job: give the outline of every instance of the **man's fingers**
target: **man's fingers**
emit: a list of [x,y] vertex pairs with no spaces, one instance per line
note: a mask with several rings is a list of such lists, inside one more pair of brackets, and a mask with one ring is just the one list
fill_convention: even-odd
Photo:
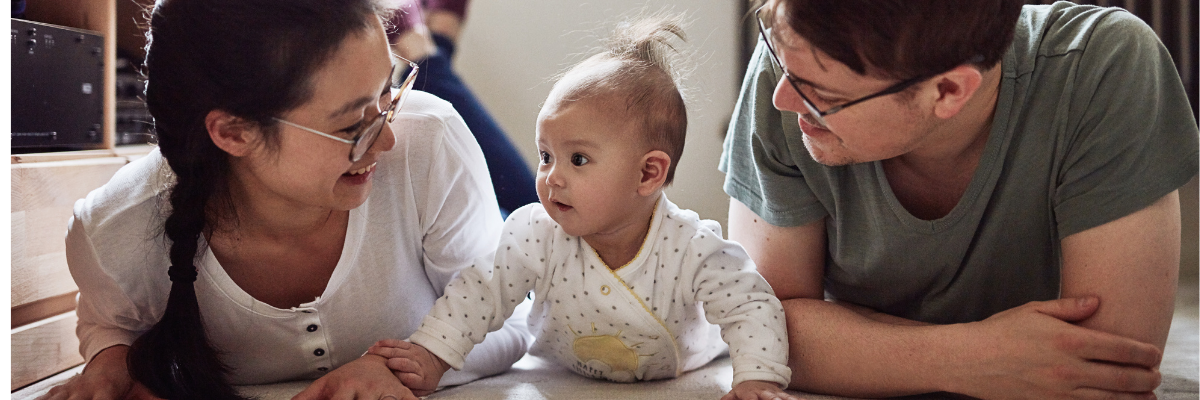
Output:
[[1081,386],[1109,391],[1142,393],[1154,391],[1161,382],[1161,375],[1158,371],[1139,367],[1097,362],[1090,362],[1085,373],[1085,380]]
[[1111,363],[1122,364],[1149,369],[1157,367],[1161,363],[1162,352],[1155,346],[1124,337],[1096,331],[1088,331],[1083,335],[1069,337],[1063,336],[1056,339],[1057,345],[1064,350],[1070,351],[1083,358]]
[[1079,321],[1088,318],[1098,309],[1099,299],[1093,296],[1076,298],[1068,298],[1046,301],[1030,303],[1038,312],[1061,320],[1070,322]]
[[1071,398],[1084,399],[1107,400],[1156,400],[1156,395],[1152,392],[1135,393],[1121,392],[1116,392],[1092,388],[1078,388],[1071,393]]

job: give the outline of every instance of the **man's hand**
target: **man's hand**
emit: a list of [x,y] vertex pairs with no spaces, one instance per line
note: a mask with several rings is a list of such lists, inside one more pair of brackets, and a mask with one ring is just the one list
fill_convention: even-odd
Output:
[[386,365],[394,372],[396,377],[417,396],[426,396],[436,391],[441,378],[446,371],[451,368],[448,364],[422,346],[401,340],[386,339],[378,342],[368,350],[369,354],[379,355],[388,359]]
[[958,351],[959,359],[950,361],[950,372],[961,371],[957,376],[948,376],[951,391],[982,398],[1019,398],[1042,399],[1059,398],[1154,399],[1153,390],[1159,385],[1161,377],[1157,369],[1162,355],[1158,347],[1131,339],[1069,324],[1090,317],[1100,305],[1096,297],[1083,297],[1031,303],[999,313],[983,321],[962,325],[961,334],[966,335],[953,341],[975,347]]
[[416,396],[400,382],[392,374],[385,364],[386,359],[375,355],[367,354],[332,371],[316,381],[303,391],[295,396],[292,400],[347,399],[376,399],[401,400],[417,400]]

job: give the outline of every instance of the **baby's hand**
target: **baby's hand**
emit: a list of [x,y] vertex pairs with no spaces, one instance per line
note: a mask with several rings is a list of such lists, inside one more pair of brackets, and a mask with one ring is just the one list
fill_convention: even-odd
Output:
[[766,381],[747,380],[740,383],[734,387],[720,400],[798,400],[797,398],[787,393],[775,383]]
[[435,391],[442,376],[451,367],[445,362],[422,346],[405,341],[392,339],[386,339],[378,342],[368,349],[368,353],[378,355],[388,359],[386,364],[393,372],[397,378],[417,396],[421,397],[429,395]]

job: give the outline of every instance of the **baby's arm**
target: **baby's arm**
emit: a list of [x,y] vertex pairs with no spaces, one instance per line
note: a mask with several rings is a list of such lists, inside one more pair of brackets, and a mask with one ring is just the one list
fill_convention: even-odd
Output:
[[695,300],[702,302],[708,322],[721,326],[722,337],[729,345],[729,351],[734,370],[733,385],[736,389],[745,381],[773,382],[777,388],[786,387],[791,378],[791,371],[787,364],[788,345],[785,321],[781,303],[773,294],[770,286],[754,269],[754,265],[740,245],[708,235],[701,235],[707,237],[691,240],[689,254],[700,254],[692,283],[695,293]]
[[429,395],[435,391],[444,373],[450,369],[450,365],[420,345],[396,339],[386,339],[378,342],[369,349],[368,353],[388,358],[386,365],[393,370],[398,379],[417,396],[421,397]]
[[746,380],[734,386],[731,391],[721,398],[721,400],[799,400],[785,391],[775,382],[752,380]]
[[[384,352],[381,348],[392,348],[399,352],[396,360],[388,362],[406,385],[411,382],[419,387],[409,386],[416,392],[436,389],[440,379],[449,367],[462,372],[469,352],[490,333],[505,327],[506,320],[523,301],[538,280],[544,264],[538,261],[547,259],[550,249],[546,234],[550,224],[529,222],[532,218],[529,208],[522,208],[513,213],[505,224],[502,237],[494,257],[478,258],[474,265],[463,270],[446,286],[444,295],[436,301],[418,329],[408,338],[409,342],[389,341],[378,343],[376,354],[390,358],[391,352]],[[480,371],[471,371],[464,374],[451,374],[448,384],[464,383],[464,376],[468,380],[504,371],[524,353],[527,330],[518,328],[517,324],[510,324],[501,339],[509,338],[513,340],[502,340],[500,359],[511,360],[506,366],[486,366]],[[497,359],[496,354],[483,354],[485,359]],[[480,363],[479,357],[472,357],[472,364]],[[525,324],[522,315],[519,325]],[[405,378],[404,373],[415,374]],[[484,360],[489,364],[497,363]]]

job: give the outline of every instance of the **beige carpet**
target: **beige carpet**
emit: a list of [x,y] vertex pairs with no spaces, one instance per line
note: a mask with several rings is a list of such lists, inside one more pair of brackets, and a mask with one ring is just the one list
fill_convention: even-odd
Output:
[[[598,381],[576,375],[545,360],[526,355],[508,373],[445,389],[427,397],[431,400],[509,399],[514,400],[573,399],[587,400],[638,399],[687,400],[718,399],[728,391],[732,378],[732,370],[729,358],[721,358],[706,366],[673,380],[631,384],[622,384]],[[1196,288],[1193,284],[1184,286],[1178,294],[1177,303],[1164,358],[1160,368],[1163,374],[1163,382],[1156,392],[1161,400],[1194,400],[1200,397],[1200,337],[1197,332],[1200,318]],[[243,392],[263,400],[287,400],[307,386],[308,382],[290,382],[278,384],[243,387]],[[56,384],[78,373],[81,367],[66,372],[13,393],[13,400],[32,400]],[[844,399],[840,397],[796,393],[802,397],[813,400],[832,399]],[[928,396],[918,398],[954,398],[958,396]]]

